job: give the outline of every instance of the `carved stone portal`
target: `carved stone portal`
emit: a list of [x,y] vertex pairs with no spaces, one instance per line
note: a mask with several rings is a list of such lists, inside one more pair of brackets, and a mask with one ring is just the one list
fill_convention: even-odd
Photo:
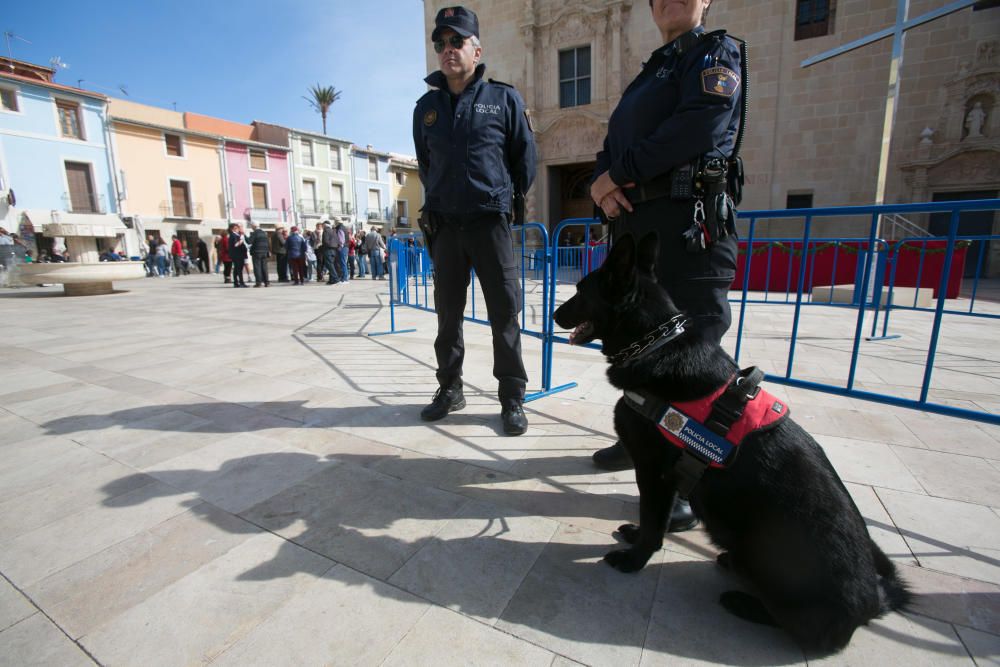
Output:
[[581,159],[592,160],[594,155],[600,150],[607,129],[597,120],[581,114],[559,118],[540,134],[539,142],[541,154],[547,163],[558,162]]

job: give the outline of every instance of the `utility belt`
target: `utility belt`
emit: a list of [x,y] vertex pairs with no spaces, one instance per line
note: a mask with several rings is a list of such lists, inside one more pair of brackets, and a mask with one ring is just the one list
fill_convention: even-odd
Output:
[[736,206],[741,198],[743,181],[742,159],[738,158],[731,164],[723,158],[699,159],[676,167],[669,172],[648,182],[623,190],[632,205],[665,197],[675,201],[694,201],[693,218],[691,224],[683,233],[686,249],[693,254],[707,251],[718,240],[735,234]]

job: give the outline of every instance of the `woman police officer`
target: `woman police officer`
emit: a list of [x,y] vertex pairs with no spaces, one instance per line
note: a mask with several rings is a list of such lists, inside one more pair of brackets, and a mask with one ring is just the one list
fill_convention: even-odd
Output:
[[[691,317],[694,330],[718,343],[732,322],[727,293],[735,275],[737,248],[732,197],[726,193],[728,172],[735,164],[744,83],[739,42],[720,31],[706,33],[701,25],[711,0],[650,0],[651,15],[665,43],[653,52],[640,73],[626,89],[610,119],[603,149],[598,155],[590,195],[612,224],[613,236],[631,232],[637,239],[651,231],[657,232],[661,244],[655,274],[677,305]],[[619,443],[594,454],[595,465],[608,469],[625,469],[631,465],[623,446]],[[676,513],[670,529],[684,529],[695,524],[693,517],[678,523]]]

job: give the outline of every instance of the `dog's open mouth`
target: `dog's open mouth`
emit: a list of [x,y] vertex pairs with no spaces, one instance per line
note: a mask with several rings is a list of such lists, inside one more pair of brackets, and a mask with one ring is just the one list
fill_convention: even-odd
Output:
[[594,335],[595,333],[593,324],[590,322],[583,322],[575,328],[569,337],[569,343],[572,345],[582,345],[588,343],[594,339]]

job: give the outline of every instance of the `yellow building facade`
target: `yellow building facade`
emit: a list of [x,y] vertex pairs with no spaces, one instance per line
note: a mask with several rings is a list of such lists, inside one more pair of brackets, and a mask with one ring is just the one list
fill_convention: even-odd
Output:
[[221,233],[228,224],[224,188],[224,162],[220,157],[222,142],[219,137],[186,129],[181,113],[112,98],[109,103],[109,115],[121,187],[121,212],[127,223],[144,239],[149,233],[167,240],[175,233],[193,254],[199,238],[204,239],[211,249],[213,234]]
[[392,155],[389,166],[394,218],[393,225],[401,230],[417,229],[416,221],[424,204],[424,191],[419,176],[419,167],[415,159],[404,156]]

